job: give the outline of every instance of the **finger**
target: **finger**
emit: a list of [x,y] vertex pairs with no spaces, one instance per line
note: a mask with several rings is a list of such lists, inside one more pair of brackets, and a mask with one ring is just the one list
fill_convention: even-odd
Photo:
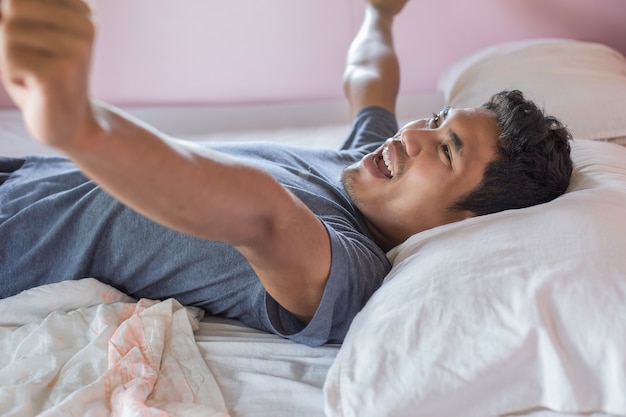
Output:
[[91,18],[91,11],[87,5],[82,1],[54,0],[3,0],[3,22],[10,22],[15,21],[46,26],[79,34],[87,34],[90,32]]
[[38,1],[49,2],[51,1],[59,3],[59,5],[73,10],[78,13],[83,14],[90,14],[92,10],[92,6],[88,2],[84,0],[40,0]]
[[[88,65],[95,29],[92,21],[76,8],[72,9],[67,6],[67,0],[2,0],[2,8],[9,11],[3,16],[0,28],[0,69],[4,81],[19,85],[32,77],[42,81],[51,77],[58,77],[60,73],[51,66],[58,69],[62,66],[67,69],[67,73],[71,72],[72,62],[76,63],[83,62]],[[34,5],[39,5],[49,15],[44,19]],[[63,27],[59,26],[58,21],[71,16]],[[52,8],[43,6],[42,3],[54,4]]]
[[90,15],[92,7],[89,4],[82,0],[0,0],[0,9],[3,14],[12,12],[14,10],[23,6],[29,6],[41,7],[46,5],[57,8],[62,8],[70,10],[77,14],[86,15]]
[[5,59],[9,59],[17,52],[36,54],[46,57],[65,57],[88,52],[93,34],[93,29],[88,26],[81,26],[78,30],[80,34],[55,27],[43,25],[26,21],[10,21],[5,24],[2,40],[6,53]]
[[90,18],[90,8],[81,0],[2,0],[3,19],[0,30],[3,67],[11,57],[32,54],[42,57],[61,57],[84,52],[89,50],[94,36],[95,28],[93,22]]

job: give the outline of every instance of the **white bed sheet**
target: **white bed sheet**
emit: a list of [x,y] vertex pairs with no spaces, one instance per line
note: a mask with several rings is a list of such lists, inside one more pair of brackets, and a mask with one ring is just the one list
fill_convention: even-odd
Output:
[[38,415],[79,416],[99,416],[112,414],[122,416],[159,415],[163,412],[184,416],[276,416],[324,416],[322,388],[326,374],[340,346],[331,345],[315,348],[299,345],[270,334],[248,328],[235,321],[212,317],[197,322],[203,316],[197,308],[184,309],[174,300],[157,301],[135,300],[93,279],[87,279],[43,286],[0,301],[0,415],[25,417]]
[[209,317],[200,323],[200,327],[196,334],[196,341],[220,387],[231,416],[236,417],[258,416],[269,417],[283,416],[324,417],[322,389],[328,369],[332,363],[339,349],[339,345],[328,345],[312,348],[285,340],[274,335],[248,328],[235,321]]
[[111,415],[128,417],[175,415],[217,417],[227,416],[226,407],[218,385],[193,340],[193,332],[202,313],[199,309],[186,309],[173,299],[163,301],[143,300],[136,302],[125,295],[93,279],[75,280],[35,288],[0,301],[0,413],[4,416],[96,416]]

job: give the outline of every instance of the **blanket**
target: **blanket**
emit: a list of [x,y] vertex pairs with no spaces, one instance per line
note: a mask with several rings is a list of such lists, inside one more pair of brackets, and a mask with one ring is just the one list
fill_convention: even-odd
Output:
[[199,351],[193,333],[202,317],[202,310],[182,307],[176,300],[135,300],[120,292],[93,279],[68,281],[32,289],[0,301],[0,415],[5,416],[190,416],[222,417],[228,415],[219,386]]

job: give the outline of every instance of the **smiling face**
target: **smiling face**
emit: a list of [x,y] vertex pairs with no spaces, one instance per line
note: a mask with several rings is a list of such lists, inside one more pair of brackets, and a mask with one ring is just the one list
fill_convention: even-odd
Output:
[[412,122],[401,128],[397,135],[389,139],[374,152],[367,155],[344,171],[343,184],[353,201],[365,217],[369,228],[383,249],[388,250],[418,232],[473,216],[472,212],[451,210],[450,208],[457,200],[477,187],[481,181],[485,167],[495,157],[497,139],[499,132],[495,114],[487,109],[459,109],[447,107],[430,119],[423,119]]

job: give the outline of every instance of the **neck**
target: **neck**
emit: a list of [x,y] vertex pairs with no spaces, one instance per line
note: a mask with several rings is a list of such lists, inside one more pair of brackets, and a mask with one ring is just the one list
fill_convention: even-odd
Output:
[[366,218],[364,219],[368,229],[379,247],[386,252],[396,246],[401,242],[398,242],[387,234]]

